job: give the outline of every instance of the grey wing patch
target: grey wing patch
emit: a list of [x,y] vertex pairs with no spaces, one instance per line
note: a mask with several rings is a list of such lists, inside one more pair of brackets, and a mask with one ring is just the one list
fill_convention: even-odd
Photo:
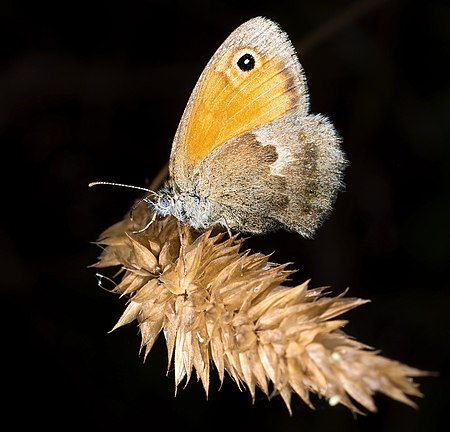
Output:
[[306,237],[311,237],[330,212],[338,192],[343,188],[343,172],[347,164],[345,156],[340,147],[340,138],[331,123],[322,115],[306,115],[301,112],[294,112],[251,131],[235,137],[216,149],[200,163],[196,184],[199,195],[207,199],[211,207],[211,220],[224,224],[234,230],[251,233],[261,233],[281,228],[295,231]]
[[338,192],[344,188],[343,173],[347,165],[347,161],[344,153],[340,146],[341,140],[331,122],[322,115],[305,115],[301,113],[295,112],[262,126],[254,131],[258,141],[273,145],[277,148],[279,158],[272,166],[272,174],[286,178],[286,194],[289,198],[289,202],[286,208],[276,210],[275,218],[287,228],[298,232],[306,237],[311,237],[331,211]]
[[262,145],[251,131],[235,137],[216,149],[200,163],[197,180],[198,194],[208,199],[211,207],[211,219],[223,224],[229,228],[237,231],[256,234],[280,228],[280,224],[273,216],[282,209],[287,208],[289,201],[287,194],[287,182],[284,176],[271,176],[271,165],[277,161],[278,155],[274,146]]

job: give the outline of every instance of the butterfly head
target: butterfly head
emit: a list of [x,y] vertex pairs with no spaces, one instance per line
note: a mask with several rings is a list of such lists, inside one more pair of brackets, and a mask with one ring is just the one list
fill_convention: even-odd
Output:
[[154,196],[147,198],[146,201],[153,210],[161,216],[165,216],[171,214],[175,214],[176,210],[177,196],[172,190],[167,188],[163,188],[156,192]]
[[154,212],[162,216],[172,215],[179,220],[197,229],[202,229],[211,226],[210,207],[210,202],[206,199],[202,199],[194,192],[180,192],[175,183],[171,179],[151,197],[146,200],[147,204],[151,207]]

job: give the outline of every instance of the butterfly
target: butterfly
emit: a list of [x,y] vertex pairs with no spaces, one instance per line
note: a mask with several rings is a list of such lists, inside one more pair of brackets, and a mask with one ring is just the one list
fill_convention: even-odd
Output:
[[331,122],[322,115],[309,113],[309,97],[305,76],[293,46],[288,37],[275,22],[263,17],[256,17],[246,22],[233,31],[218,49],[204,69],[188,101],[174,138],[169,163],[169,177],[163,187],[144,199],[157,216],[173,215],[180,221],[200,230],[219,225],[236,232],[257,234],[282,229],[296,232],[310,238],[331,210],[337,194],[343,187],[343,173],[347,164],[339,136]]

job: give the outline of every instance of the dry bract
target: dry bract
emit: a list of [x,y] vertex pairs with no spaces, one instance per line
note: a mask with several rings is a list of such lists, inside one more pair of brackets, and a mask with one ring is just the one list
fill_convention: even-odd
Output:
[[347,321],[337,318],[349,310],[368,301],[341,295],[331,296],[322,288],[308,289],[308,282],[292,287],[283,285],[291,273],[285,266],[272,263],[266,255],[242,250],[243,239],[209,231],[200,234],[178,224],[172,216],[157,220],[143,233],[129,233],[144,226],[149,216],[147,209],[139,206],[132,222],[127,218],[105,231],[98,242],[104,249],[95,268],[121,266],[120,279],[114,291],[129,299],[126,309],[113,329],[137,320],[142,338],[142,349],[146,357],[159,334],[163,331],[167,346],[169,367],[174,366],[176,385],[189,380],[194,369],[208,394],[211,362],[216,366],[221,382],[225,377],[225,371],[242,387],[246,387],[254,398],[257,386],[267,395],[280,394],[290,411],[291,394],[296,393],[311,407],[310,392],[328,399],[331,405],[343,404],[355,412],[360,412],[355,402],[370,411],[376,411],[373,399],[374,392],[381,392],[404,403],[415,406],[408,396],[422,396],[417,386],[410,377],[425,376],[425,372],[380,356],[369,347],[347,336],[342,330]]

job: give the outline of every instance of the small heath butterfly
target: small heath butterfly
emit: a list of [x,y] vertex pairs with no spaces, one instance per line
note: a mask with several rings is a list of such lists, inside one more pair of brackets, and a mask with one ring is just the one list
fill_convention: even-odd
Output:
[[259,234],[282,228],[310,237],[329,213],[339,190],[343,187],[342,178],[347,162],[340,145],[340,138],[330,121],[322,115],[309,113],[309,97],[304,73],[291,42],[277,24],[263,17],[257,17],[242,24],[228,37],[215,53],[203,71],[189,99],[174,138],[169,165],[169,178],[161,189],[144,199],[157,215],[173,215],[179,220],[197,229],[205,229],[215,225],[221,225],[232,231],[253,234]]

